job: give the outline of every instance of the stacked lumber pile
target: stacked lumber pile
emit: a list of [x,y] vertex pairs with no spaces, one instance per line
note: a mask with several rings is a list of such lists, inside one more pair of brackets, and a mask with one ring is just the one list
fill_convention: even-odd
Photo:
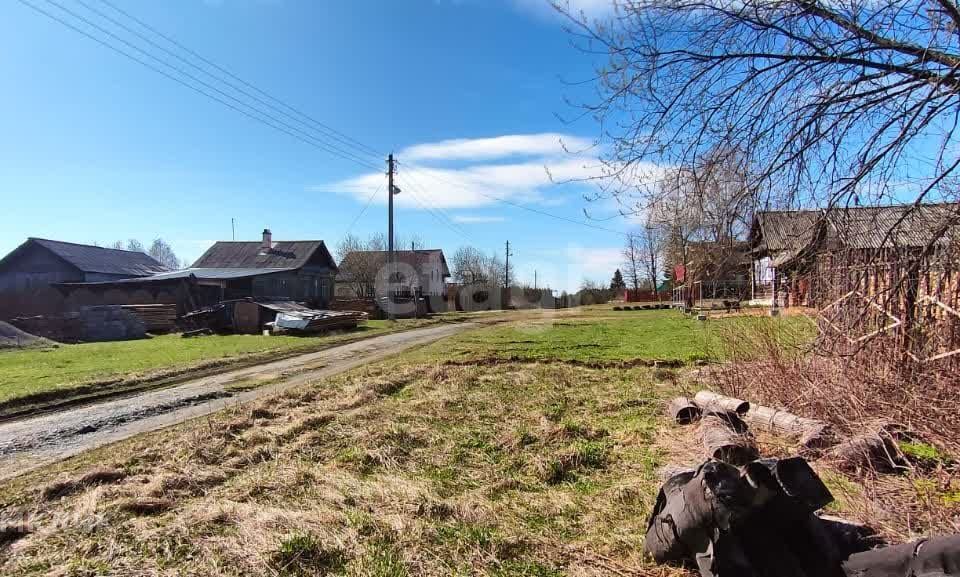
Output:
[[841,442],[823,422],[701,390],[692,400],[681,396],[666,404],[666,414],[678,424],[695,425],[705,460],[697,467],[667,466],[661,472],[664,482],[651,515],[644,544],[645,552],[661,563],[684,563],[696,566],[703,577],[797,576],[863,577],[960,576],[960,535],[931,538],[896,546],[875,548],[882,543],[868,527],[818,513],[834,498],[804,458],[762,459],[750,427],[793,439],[806,454],[848,459],[860,465],[896,464],[896,427],[870,427],[854,438]]
[[152,333],[164,333],[173,332],[176,328],[177,311],[175,304],[130,304],[128,305],[120,305],[122,309],[132,312],[142,320],[146,327],[146,331]]

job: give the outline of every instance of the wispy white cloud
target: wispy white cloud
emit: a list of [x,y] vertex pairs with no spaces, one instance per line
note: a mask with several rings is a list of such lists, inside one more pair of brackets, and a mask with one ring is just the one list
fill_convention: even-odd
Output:
[[[451,209],[474,208],[490,205],[501,199],[524,203],[549,204],[557,202],[559,184],[601,177],[603,172],[597,153],[574,152],[572,147],[589,148],[589,140],[580,137],[555,133],[540,133],[523,135],[506,135],[487,138],[448,140],[411,146],[398,153],[399,164],[396,181],[402,192],[394,198],[400,207],[416,209],[424,205],[434,208]],[[351,195],[365,203],[372,192],[383,185],[384,175],[378,172],[371,172],[328,184],[311,187],[314,192],[332,191]],[[378,203],[385,202],[385,195],[377,195],[373,200]],[[571,146],[566,150],[561,141]]]
[[[601,151],[590,148],[590,140],[580,137],[555,133],[540,133],[523,135],[506,135],[488,138],[447,140],[410,146],[400,152],[396,183],[402,192],[393,199],[398,206],[409,209],[437,208],[444,209],[467,209],[488,206],[503,200],[546,207],[563,204],[573,197],[577,197],[603,179],[606,171],[599,157]],[[350,195],[364,204],[374,191],[383,189],[384,173],[370,172],[339,181],[311,187],[312,192],[333,192]],[[661,172],[653,165],[645,165],[644,173],[654,178]],[[386,194],[376,194],[372,201],[380,205],[386,202]]]
[[400,157],[414,161],[457,160],[487,160],[512,157],[546,156],[566,152],[582,154],[594,145],[589,139],[556,133],[539,133],[534,134],[506,135],[488,138],[464,139],[453,139],[432,143],[421,144],[409,147],[400,152]]
[[493,223],[506,221],[506,218],[502,216],[484,215],[464,215],[458,214],[451,217],[454,222],[467,224],[484,223]]

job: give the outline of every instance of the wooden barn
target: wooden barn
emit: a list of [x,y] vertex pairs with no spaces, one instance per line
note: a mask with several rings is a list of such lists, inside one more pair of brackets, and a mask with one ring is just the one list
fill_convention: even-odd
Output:
[[895,279],[903,279],[900,283],[920,283],[924,280],[912,269],[941,269],[948,274],[953,260],[950,250],[958,239],[960,210],[959,204],[931,204],[844,208],[828,210],[771,211],[757,213],[752,223],[750,242],[753,255],[754,293],[769,295],[770,303],[779,306],[805,306],[820,308],[849,290],[858,290],[870,295],[880,295],[895,288]]
[[[43,314],[62,311],[72,305],[65,304],[63,295],[52,287],[61,283],[87,283],[146,277],[160,273],[169,272],[167,268],[148,255],[141,252],[123,250],[37,238],[30,238],[0,261],[0,319],[29,314]],[[92,301],[82,304],[103,304]]]
[[27,292],[62,282],[93,282],[149,276],[169,270],[146,253],[36,238],[29,238],[0,261],[0,292]]
[[931,359],[948,353],[955,354],[960,340],[960,204],[939,204],[881,206],[758,213],[753,221],[750,239],[753,255],[753,281],[755,294],[769,294],[769,305],[781,307],[801,306],[816,309],[822,322],[848,341],[858,342],[881,333],[895,334],[913,357]]
[[69,291],[82,291],[98,293],[155,295],[155,302],[175,302],[180,315],[195,309],[225,301],[245,298],[287,300],[301,302],[316,308],[328,308],[332,297],[337,267],[324,242],[319,240],[274,241],[270,230],[264,230],[262,241],[220,241],[211,246],[190,268],[143,277],[92,283],[63,283],[58,286]]

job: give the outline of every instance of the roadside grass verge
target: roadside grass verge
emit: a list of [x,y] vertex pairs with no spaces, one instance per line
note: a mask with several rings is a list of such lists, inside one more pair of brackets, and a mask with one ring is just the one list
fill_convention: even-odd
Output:
[[299,575],[404,576],[488,575],[494,577],[582,575],[690,575],[685,571],[651,566],[640,554],[646,518],[656,496],[655,470],[664,463],[657,442],[662,400],[675,391],[652,383],[652,368],[571,366],[566,363],[508,363],[492,366],[455,366],[449,343],[442,341],[407,356],[299,388],[156,433],[140,436],[0,484],[0,510],[27,529],[0,551],[0,574],[43,575],[58,567],[68,574],[124,573],[235,576]]
[[[730,357],[731,344],[722,337],[732,332],[752,332],[755,327],[761,327],[770,338],[779,340],[779,346],[797,348],[813,336],[812,323],[804,317],[780,317],[732,316],[701,321],[673,310],[640,311],[631,315],[612,318],[594,316],[599,309],[593,308],[580,317],[565,313],[555,315],[545,313],[538,317],[488,330],[470,332],[448,341],[454,357],[463,362],[518,360],[529,361],[556,360],[597,365],[614,364],[683,364],[699,361],[721,361]],[[753,346],[746,342],[738,350]]]
[[96,396],[138,388],[155,382],[172,381],[187,373],[216,372],[244,365],[275,360],[294,355],[317,351],[335,345],[398,331],[436,324],[431,320],[371,321],[353,330],[310,336],[212,335],[185,339],[177,335],[166,335],[142,340],[61,345],[55,348],[8,351],[0,351],[0,416],[88,395]]

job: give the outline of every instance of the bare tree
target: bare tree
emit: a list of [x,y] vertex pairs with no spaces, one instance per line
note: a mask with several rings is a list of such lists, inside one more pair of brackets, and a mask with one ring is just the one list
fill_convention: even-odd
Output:
[[161,238],[157,237],[151,244],[150,248],[147,253],[164,266],[170,269],[177,269],[181,268],[181,264],[180,260],[168,243]]
[[[929,199],[954,199],[947,181],[960,164],[954,137],[960,105],[960,8],[954,0],[771,0],[616,0],[616,17],[593,22],[557,6],[569,16],[570,27],[583,49],[609,57],[596,78],[600,97],[583,105],[602,123],[604,138],[610,141],[604,157],[606,170],[602,194],[617,198],[629,212],[646,210],[651,178],[638,178],[646,163],[679,168],[698,176],[722,158],[738,164],[750,178],[748,189],[762,191],[760,206],[835,205]],[[715,175],[723,183],[730,174]]]
[[186,261],[182,261],[173,250],[169,243],[158,237],[151,244],[149,250],[137,239],[130,239],[125,242],[120,240],[114,242],[110,247],[114,249],[145,253],[154,258],[164,266],[170,269],[178,269],[186,267]]
[[377,276],[381,269],[386,264],[385,245],[385,237],[380,232],[371,236],[365,241],[352,234],[348,234],[340,240],[336,247],[335,251],[339,264],[338,281],[346,283],[353,295],[359,297],[373,296],[375,292]]
[[628,233],[622,253],[623,259],[623,277],[634,292],[639,290],[643,274],[642,270],[643,254],[641,237],[636,233]]
[[486,273],[486,268],[484,264],[485,257],[481,251],[471,246],[462,246],[453,254],[451,262],[453,266],[452,275],[455,281],[462,284],[470,284],[487,282]]
[[462,284],[474,284],[494,288],[502,286],[504,277],[504,263],[494,254],[488,256],[474,246],[461,246],[454,254],[451,261],[453,266],[452,273],[454,280]]
[[414,234],[400,236],[396,242],[395,249],[398,250],[423,250],[426,246],[425,242],[419,234],[413,233]]
[[651,289],[656,293],[662,267],[663,257],[664,239],[661,228],[648,220],[642,231],[639,235],[643,256],[643,267],[650,282]]

